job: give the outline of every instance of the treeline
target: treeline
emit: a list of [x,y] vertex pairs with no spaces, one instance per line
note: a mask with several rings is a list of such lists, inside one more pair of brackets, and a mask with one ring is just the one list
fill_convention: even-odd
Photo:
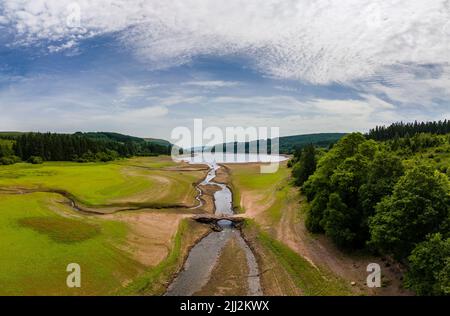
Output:
[[13,164],[20,161],[20,158],[15,155],[12,146],[13,148],[13,141],[8,139],[0,139],[0,165],[6,165]]
[[[330,147],[346,134],[344,133],[320,133],[316,134],[311,134],[288,136],[278,137],[278,148],[280,154],[292,154],[311,144],[317,147],[324,148]],[[223,152],[229,152],[233,149],[236,154],[239,146],[244,148],[246,154],[253,150],[257,153],[261,151],[270,154],[271,152],[271,147],[273,139],[261,139],[249,142],[242,142],[226,143],[222,144],[223,148]],[[210,148],[203,147],[204,150],[210,150]]]
[[[142,139],[123,136],[124,142],[113,140],[109,138],[93,138],[92,134],[86,135],[82,133],[68,134],[42,133],[24,133],[14,137],[14,140],[3,140],[0,144],[0,164],[7,164],[14,163],[20,160],[35,163],[40,163],[43,161],[74,161],[78,162],[107,161],[113,160],[121,157],[142,156],[147,156],[170,153],[170,146],[165,146],[148,142]],[[9,142],[7,147],[5,142]]]
[[401,122],[395,123],[389,126],[377,126],[373,129],[371,129],[367,135],[367,138],[377,140],[385,140],[397,138],[413,136],[419,133],[444,134],[450,133],[450,120],[445,120],[443,121],[421,122],[405,123]]
[[334,144],[346,134],[344,133],[320,133],[318,134],[310,134],[290,136],[280,137],[279,144],[279,149],[281,154],[292,154],[311,144],[317,147],[324,148],[328,148]]
[[[292,172],[295,183],[300,186],[310,204],[305,226],[312,232],[327,234],[338,246],[348,249],[356,249],[365,248],[383,255],[391,256],[409,267],[405,279],[405,285],[421,295],[450,295],[450,151],[450,135],[417,134],[413,137],[399,138],[394,146],[394,141],[378,142],[359,133],[353,133],[344,137],[327,152],[309,146],[297,153],[292,162]],[[437,161],[445,168],[437,168]]]
[[138,137],[116,133],[108,132],[90,132],[84,133],[78,132],[73,135],[83,136],[95,141],[104,142],[114,144],[118,144],[127,147],[122,149],[118,148],[117,150],[121,156],[129,157],[130,156],[146,156],[163,155],[167,155],[171,153],[172,144],[167,141],[157,139],[151,140],[147,140]]

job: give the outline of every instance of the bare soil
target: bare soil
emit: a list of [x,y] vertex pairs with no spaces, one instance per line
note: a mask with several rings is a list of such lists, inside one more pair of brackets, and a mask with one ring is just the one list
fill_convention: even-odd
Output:
[[230,183],[230,168],[223,164],[219,164],[220,166],[221,167],[217,170],[216,171],[216,177],[212,180],[215,182],[223,184],[227,184],[226,185]]
[[264,295],[273,296],[299,296],[303,294],[301,290],[296,285],[287,271],[280,265],[275,257],[275,254],[269,251],[258,242],[257,233],[256,231],[245,229],[243,237],[246,239],[254,254],[257,260],[260,272],[260,279],[261,285]]
[[214,214],[215,210],[214,197],[214,193],[220,190],[221,189],[219,186],[210,184],[211,185],[200,185],[199,187],[202,192],[202,194],[199,198],[203,201],[203,205],[198,209],[202,210],[202,213]]
[[[240,204],[246,211],[244,216],[254,219],[261,227],[307,260],[314,266],[325,269],[346,280],[351,284],[355,282],[351,289],[355,295],[412,295],[409,291],[402,288],[402,269],[399,265],[378,257],[364,253],[347,253],[339,249],[325,235],[314,235],[309,232],[304,225],[305,213],[305,198],[299,193],[297,188],[291,188],[289,193],[290,197],[283,207],[280,221],[274,225],[265,211],[270,208],[273,202],[261,193],[253,191],[247,191],[240,188]],[[271,269],[264,274],[262,281],[266,295],[282,295],[288,293],[298,295],[292,286],[289,286],[288,278],[282,275],[279,269]],[[377,263],[381,265],[382,283],[382,288],[367,288],[366,279],[369,273],[365,270],[369,263]],[[266,253],[261,248],[255,249],[260,261],[265,267],[270,267],[270,254]],[[233,166],[228,166],[231,171]],[[257,243],[251,243],[257,247]]]
[[231,238],[229,242],[224,247],[216,265],[211,273],[211,276],[209,280],[201,290],[193,295],[236,296],[245,296],[248,292],[248,286],[247,282],[248,270],[246,255],[243,249],[239,245],[235,238]]
[[179,226],[180,220],[187,216],[178,214],[135,212],[125,212],[107,215],[100,217],[121,221],[127,223],[130,228],[130,232],[126,239],[126,243],[117,247],[130,254],[137,261],[146,266],[155,266],[164,259],[168,255],[171,245],[171,241]]

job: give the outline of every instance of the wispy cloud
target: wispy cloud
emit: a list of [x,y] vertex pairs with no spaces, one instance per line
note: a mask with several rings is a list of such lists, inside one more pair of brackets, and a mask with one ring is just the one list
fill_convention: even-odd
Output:
[[100,34],[115,33],[134,50],[136,55],[157,67],[177,65],[190,61],[193,57],[208,54],[218,55],[241,54],[251,59],[254,67],[262,72],[276,77],[303,80],[315,83],[346,82],[375,75],[384,67],[396,64],[409,63],[425,64],[430,63],[448,63],[450,59],[449,49],[450,35],[449,27],[450,11],[448,1],[443,0],[417,1],[404,1],[348,0],[344,1],[308,0],[238,0],[222,1],[186,0],[164,1],[122,0],[78,1],[81,15],[80,26],[76,28],[68,26],[69,6],[73,0],[22,0],[4,0],[1,5],[4,17],[14,29],[19,43],[30,45],[41,42],[75,41]]
[[210,81],[190,81],[182,83],[182,85],[187,86],[193,86],[207,88],[214,88],[233,87],[239,85],[239,82],[233,81],[212,80],[208,80]]
[[130,98],[144,97],[149,95],[150,90],[157,88],[158,88],[162,85],[156,83],[148,84],[138,84],[124,83],[126,84],[122,84],[117,87],[117,93],[119,100],[124,101]]
[[[46,129],[75,130],[79,128],[133,131],[141,135],[167,135],[167,129],[200,116],[215,124],[244,125],[282,125],[284,134],[330,130],[341,131],[364,130],[377,124],[400,120],[443,118],[447,116],[450,97],[450,5],[448,0],[411,1],[347,0],[230,0],[226,1],[212,0],[97,0],[1,0],[0,5],[0,29],[0,44],[13,49],[33,51],[32,69],[41,49],[45,50],[47,63],[34,69],[52,70],[54,77],[33,78],[25,71],[9,71],[20,63],[0,64],[0,124],[9,129]],[[75,65],[65,74],[64,62],[58,67],[51,62],[52,56],[69,56],[77,53],[89,55],[89,39],[102,36],[110,38],[126,58],[119,70],[110,57],[96,69],[84,69],[84,73],[74,71]],[[195,67],[205,56],[215,60],[237,60],[240,68],[237,73],[218,67]],[[75,4],[80,8],[80,25],[75,27],[68,22]],[[247,81],[244,72],[255,74],[254,82]],[[94,64],[98,56],[87,59]]]

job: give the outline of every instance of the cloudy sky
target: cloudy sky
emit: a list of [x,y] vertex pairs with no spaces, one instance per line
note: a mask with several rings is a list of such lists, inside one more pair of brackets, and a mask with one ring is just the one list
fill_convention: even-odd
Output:
[[81,131],[114,131],[140,136],[169,138],[172,129],[177,126],[192,126],[194,118],[203,118],[206,126],[279,126],[281,135],[321,132],[365,131],[378,124],[388,124],[395,121],[430,120],[450,118],[450,0],[225,0],[79,0],[0,0],[0,130],[76,132]]

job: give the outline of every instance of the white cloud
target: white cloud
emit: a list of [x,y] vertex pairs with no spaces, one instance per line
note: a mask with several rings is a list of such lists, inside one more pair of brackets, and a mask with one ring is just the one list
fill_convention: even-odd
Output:
[[116,123],[125,124],[133,124],[145,122],[150,123],[150,119],[159,118],[165,116],[168,112],[167,108],[163,106],[150,106],[142,108],[134,109],[126,109],[111,113],[106,114],[94,115],[88,119],[92,122],[102,121],[106,121],[112,124]]
[[384,84],[377,82],[373,82],[359,88],[365,90],[369,93],[383,94],[395,102],[402,104],[406,104],[420,106],[426,109],[434,106],[437,99],[450,101],[450,65],[445,67],[440,67],[438,70],[420,69],[424,67],[408,67],[408,69],[399,69],[396,76],[390,76],[388,84]]
[[193,86],[207,88],[214,88],[233,87],[239,85],[239,82],[233,81],[212,80],[208,80],[210,81],[190,81],[182,83],[182,85],[189,86]]
[[450,18],[450,10],[447,0],[411,1],[343,0],[227,0],[179,0],[171,1],[117,0],[77,1],[81,9],[81,28],[72,28],[67,25],[68,7],[72,0],[3,0],[1,5],[5,19],[12,23],[19,42],[30,45],[42,41],[69,41],[101,34],[116,32],[138,57],[151,63],[153,67],[165,67],[189,62],[194,56],[207,54],[222,55],[238,54],[249,57],[256,68],[264,73],[275,77],[304,80],[314,83],[347,82],[376,75],[381,70],[392,65],[412,63],[419,64],[450,62],[450,33],[447,29]]
[[70,40],[58,46],[56,45],[50,45],[48,48],[49,52],[52,53],[56,53],[61,51],[68,50],[75,47],[76,46],[76,42],[74,40]]
[[[251,113],[255,116],[259,114],[270,117],[270,115],[277,112],[281,112],[298,115],[305,117],[322,116],[338,116],[344,119],[349,120],[355,119],[363,117],[368,118],[377,116],[384,112],[390,112],[396,109],[394,106],[374,96],[367,95],[362,99],[347,99],[339,100],[316,98],[305,100],[299,100],[291,96],[275,95],[276,96],[264,97],[259,96],[249,97],[234,97],[224,96],[212,98],[206,103],[224,107],[231,106],[243,109],[243,112],[247,111]],[[262,109],[259,113],[255,113],[255,109]]]
[[169,107],[170,106],[188,104],[196,104],[203,101],[205,98],[202,96],[186,96],[181,94],[179,95],[175,94],[167,97],[158,97],[160,96],[152,97],[147,97],[146,99],[154,104],[161,106]]
[[117,91],[118,96],[120,100],[125,100],[130,98],[143,97],[147,96],[149,94],[149,90],[160,87],[161,85],[156,83],[148,84],[136,84],[129,83],[118,86]]
[[[149,135],[154,125],[160,135],[181,121],[188,122],[193,115],[202,116],[217,124],[238,125],[280,125],[284,134],[306,132],[364,130],[377,124],[403,120],[448,118],[448,101],[450,97],[450,5],[448,0],[392,0],[388,1],[370,0],[160,0],[0,0],[0,25],[14,35],[15,45],[46,47],[52,53],[75,51],[82,40],[95,36],[109,34],[114,36],[139,59],[147,63],[151,70],[188,63],[198,56],[236,56],[264,75],[288,80],[274,83],[275,90],[260,91],[241,82],[221,80],[220,76],[192,76],[192,82],[184,77],[178,82],[165,85],[144,83],[132,78],[112,92],[101,92],[95,80],[90,81],[78,95],[59,93],[56,81],[44,81],[37,92],[27,86],[11,88],[8,94],[0,93],[2,113],[0,125],[26,129],[47,128],[50,121],[56,129],[77,128],[119,130],[136,129],[142,136]],[[295,84],[295,80],[324,85],[336,82],[350,88],[347,100],[331,100],[321,94],[327,87],[308,92],[309,84],[299,85],[306,92],[303,97]],[[67,23],[70,4],[80,5],[80,27],[73,27]],[[220,94],[222,88],[236,88],[236,95],[255,95],[250,97],[239,97]],[[171,106],[180,111],[169,117]]]

